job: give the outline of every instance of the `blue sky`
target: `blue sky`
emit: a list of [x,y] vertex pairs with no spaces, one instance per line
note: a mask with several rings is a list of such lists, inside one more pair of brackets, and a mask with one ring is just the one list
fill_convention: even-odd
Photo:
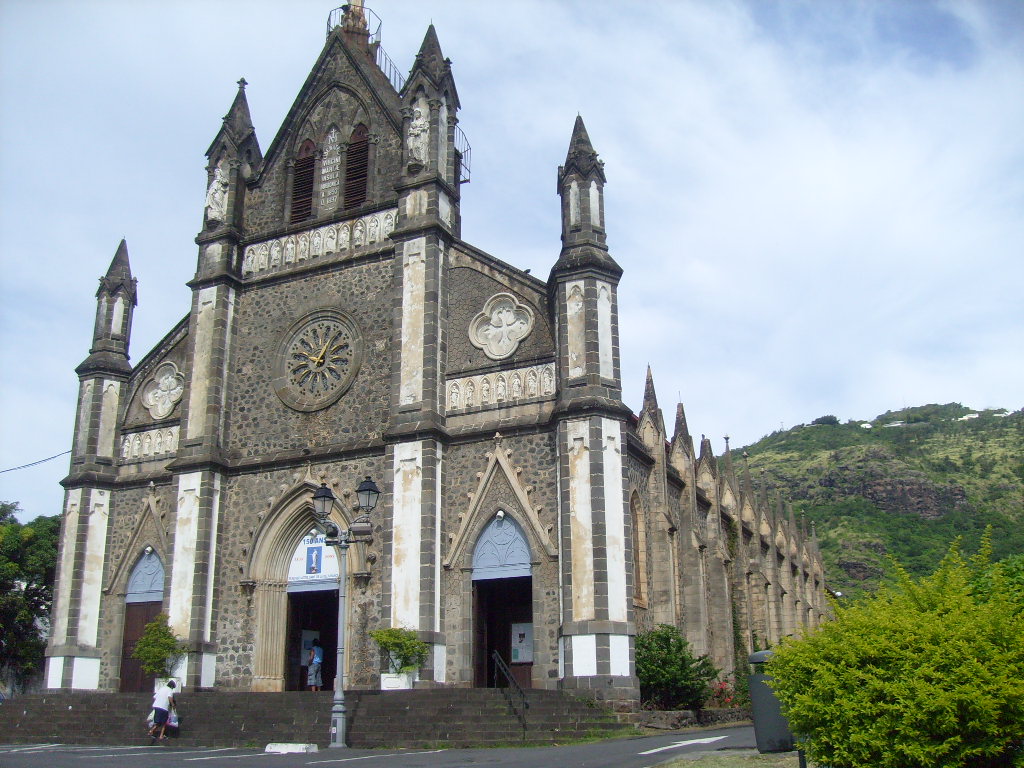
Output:
[[[861,419],[907,405],[955,401],[977,408],[1024,406],[1024,2],[967,3],[786,1],[510,2],[367,0],[383,21],[383,47],[406,72],[431,20],[453,68],[463,107],[459,121],[473,147],[473,181],[463,189],[463,238],[479,248],[544,278],[559,254],[557,179],[577,112],[606,164],[609,246],[625,272],[619,289],[625,400],[639,410],[648,363],[669,425],[680,399],[696,440],[705,432],[719,451],[728,433],[734,447],[825,414]],[[73,368],[88,354],[98,280],[125,236],[140,289],[130,356],[136,362],[188,311],[205,187],[204,154],[244,75],[260,146],[267,149],[321,48],[331,3],[215,0],[162,2],[0,0],[0,470],[50,456],[70,448],[77,383]],[[0,474],[0,500],[21,502],[24,519],[60,511],[67,456],[33,468]]]

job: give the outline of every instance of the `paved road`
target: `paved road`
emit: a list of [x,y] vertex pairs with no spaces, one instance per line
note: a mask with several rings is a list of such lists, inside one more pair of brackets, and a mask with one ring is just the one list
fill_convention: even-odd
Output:
[[679,731],[651,736],[560,747],[483,749],[423,750],[322,750],[314,754],[269,754],[255,750],[202,748],[81,746],[54,744],[24,745],[0,745],[0,768],[163,768],[188,766],[194,768],[332,768],[485,768],[648,768],[676,757],[723,749],[754,749],[753,729],[750,725],[715,729]]

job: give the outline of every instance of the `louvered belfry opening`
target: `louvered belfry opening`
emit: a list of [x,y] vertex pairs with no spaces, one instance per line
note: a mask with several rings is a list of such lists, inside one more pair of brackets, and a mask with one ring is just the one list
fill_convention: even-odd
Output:
[[351,135],[347,153],[344,194],[344,207],[347,209],[359,206],[366,201],[369,164],[369,151],[368,130],[365,125],[360,124],[355,127]]
[[315,160],[315,144],[308,139],[301,144],[294,166],[290,223],[300,222],[310,217],[312,212]]

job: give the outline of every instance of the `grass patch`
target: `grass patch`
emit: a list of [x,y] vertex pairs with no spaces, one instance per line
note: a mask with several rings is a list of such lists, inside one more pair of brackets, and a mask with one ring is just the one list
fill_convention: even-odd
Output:
[[798,768],[799,760],[796,752],[769,754],[751,753],[747,750],[732,752],[725,750],[712,754],[706,754],[696,759],[679,758],[669,763],[662,764],[658,768]]

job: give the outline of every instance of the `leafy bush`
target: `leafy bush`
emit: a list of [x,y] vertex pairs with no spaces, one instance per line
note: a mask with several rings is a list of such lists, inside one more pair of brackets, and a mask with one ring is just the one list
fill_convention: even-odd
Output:
[[644,704],[656,709],[668,710],[679,709],[700,709],[712,693],[711,684],[719,675],[719,671],[706,656],[695,657],[690,650],[689,644],[676,627],[662,624],[649,631],[636,635],[635,644],[636,671],[640,682],[641,698]]
[[987,543],[981,553],[967,563],[955,544],[932,575],[916,579],[897,567],[898,581],[881,588],[876,594],[846,606],[836,605],[836,618],[801,639],[784,640],[767,666],[791,726],[814,762],[840,768],[998,768],[1024,765],[1024,608],[1018,594],[1021,583],[999,565],[989,566]]
[[826,415],[814,419],[811,423],[813,425],[830,425],[835,426],[839,425],[839,421],[837,417],[833,415]]
[[171,677],[181,658],[189,651],[187,642],[176,637],[168,626],[168,618],[166,614],[160,613],[144,627],[142,637],[138,640],[132,653],[132,657],[140,661],[144,672],[160,677]]
[[423,665],[427,659],[429,652],[429,645],[418,639],[416,632],[410,629],[398,628],[382,628],[370,632],[370,636],[387,656],[390,670],[395,673],[409,672],[417,669]]

